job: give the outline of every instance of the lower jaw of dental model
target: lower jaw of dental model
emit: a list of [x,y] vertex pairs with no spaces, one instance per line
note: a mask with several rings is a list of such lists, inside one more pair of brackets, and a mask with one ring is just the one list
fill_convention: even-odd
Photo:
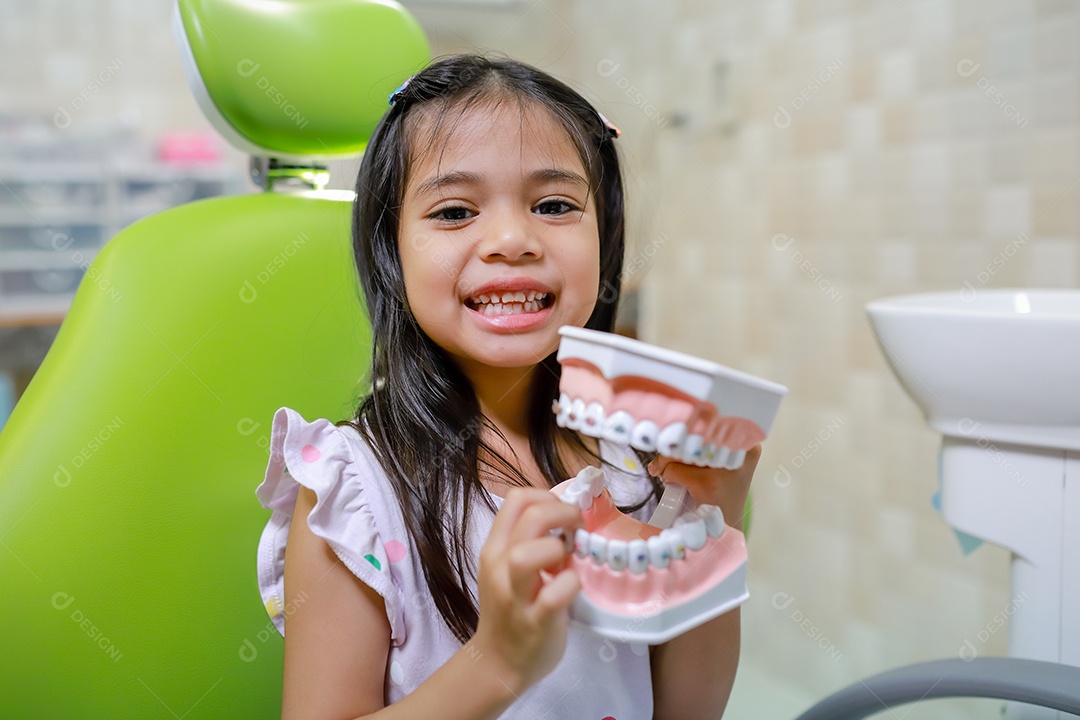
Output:
[[579,506],[586,527],[575,531],[571,564],[583,586],[570,609],[571,620],[602,636],[622,642],[663,643],[739,605],[749,597],[746,585],[746,548],[743,533],[725,525],[722,511],[717,506],[703,505],[677,518],[672,528],[662,530],[620,513],[604,484],[603,470],[588,466],[575,477],[551,489],[562,501]]
[[558,425],[646,452],[655,452],[686,464],[737,470],[743,464],[747,450],[764,440],[787,388],[698,358],[612,334],[564,325],[557,358],[561,365],[560,398],[552,405]]

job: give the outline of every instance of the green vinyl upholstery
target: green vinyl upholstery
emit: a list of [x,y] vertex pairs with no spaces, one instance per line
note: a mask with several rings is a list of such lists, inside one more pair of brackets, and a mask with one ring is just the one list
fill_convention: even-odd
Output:
[[[0,613],[6,619],[0,654],[0,718],[183,718],[187,720],[280,717],[282,644],[259,597],[255,569],[257,542],[268,516],[253,494],[267,465],[272,413],[285,404],[310,417],[347,418],[367,387],[370,338],[351,248],[351,192],[308,191],[270,192],[197,201],[144,218],[113,237],[88,268],[52,347],[0,433]],[[368,107],[357,107],[352,140],[327,132],[328,144],[340,154],[362,146],[386,106],[386,93],[426,61],[428,50],[411,17],[392,2],[302,0],[185,2],[185,8],[214,5],[267,13],[306,4],[316,11],[310,24],[294,23],[296,53],[317,40],[320,22],[334,25],[324,36],[338,42],[405,43],[409,49],[382,62],[365,57],[322,69],[342,90],[366,92]],[[280,62],[268,45],[262,52],[264,69]],[[313,117],[308,128],[328,128],[332,123],[305,109]],[[272,126],[248,117],[249,133]],[[259,141],[273,143],[275,132],[264,131]],[[370,21],[375,4],[381,22]],[[273,103],[264,112],[281,113]]]

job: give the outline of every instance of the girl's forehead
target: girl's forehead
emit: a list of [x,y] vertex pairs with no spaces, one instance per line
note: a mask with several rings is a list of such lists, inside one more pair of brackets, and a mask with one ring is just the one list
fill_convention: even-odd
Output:
[[494,165],[506,168],[536,164],[562,166],[584,175],[585,169],[576,146],[566,129],[548,108],[533,102],[520,103],[511,99],[496,103],[481,103],[465,109],[451,107],[418,114],[412,126],[407,128],[410,150],[409,185],[431,173],[451,170],[463,164]]

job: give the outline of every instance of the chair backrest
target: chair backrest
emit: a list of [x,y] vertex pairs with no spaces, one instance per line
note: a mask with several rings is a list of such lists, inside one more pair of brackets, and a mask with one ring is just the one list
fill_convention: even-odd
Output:
[[[351,249],[351,192],[278,192],[196,201],[141,220],[114,237],[90,265],[51,349],[0,434],[0,613],[7,619],[0,657],[0,717],[225,718],[280,717],[282,642],[260,603],[255,574],[255,549],[267,516],[253,495],[267,463],[271,417],[285,404],[309,417],[346,418],[365,389],[370,339]],[[308,4],[316,19],[298,26],[287,55],[304,55],[304,43],[322,39],[312,28],[325,28],[336,43],[351,37],[345,56],[369,42],[399,46],[392,60],[343,63],[326,69],[344,88],[361,89],[373,111],[328,145],[340,153],[362,147],[386,105],[386,95],[426,60],[429,52],[416,23],[394,3],[359,0],[275,0],[277,10]],[[303,147],[249,119],[248,139],[279,142],[296,156]],[[183,2],[184,8],[220,7],[259,9],[258,2]],[[230,35],[207,14],[203,34]],[[292,101],[311,117],[307,129],[328,126],[300,101]],[[265,69],[281,60],[268,50],[257,59]],[[272,99],[263,114],[282,112]],[[382,21],[370,23],[374,6]]]

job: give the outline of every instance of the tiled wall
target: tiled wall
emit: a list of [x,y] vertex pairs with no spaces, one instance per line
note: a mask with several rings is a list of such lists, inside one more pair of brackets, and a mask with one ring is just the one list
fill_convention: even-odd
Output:
[[[984,656],[1007,652],[1006,631],[985,629],[1010,603],[1007,551],[986,545],[968,556],[932,506],[939,441],[886,366],[862,310],[866,301],[894,294],[1017,286],[1076,287],[1080,276],[1077,92],[1080,71],[1080,13],[1075,2],[797,2],[793,0],[525,2],[499,22],[474,24],[426,5],[416,9],[440,52],[492,48],[532,62],[569,80],[625,131],[621,143],[631,178],[632,260],[646,268],[629,278],[643,289],[641,337],[780,381],[790,388],[756,475],[751,557],[751,600],[744,610],[744,668],[758,695],[734,694],[732,708],[751,718],[787,711],[867,675],[911,662],[956,657],[967,640]],[[994,701],[938,701],[904,709],[910,718],[996,717]]]
[[[920,660],[955,656],[967,640],[983,655],[1006,652],[1005,631],[979,635],[1009,603],[1008,554],[986,545],[967,558],[932,506],[938,440],[883,362],[862,310],[866,301],[891,294],[1023,285],[1076,287],[1080,275],[1078,117],[1080,11],[1074,2],[1019,0],[531,0],[492,7],[429,0],[412,5],[438,53],[469,49],[504,52],[553,72],[577,87],[625,132],[620,141],[628,173],[631,237],[629,283],[643,289],[641,337],[780,381],[790,388],[755,478],[751,553],[751,599],[744,611],[744,666],[778,685],[750,698],[734,693],[745,717],[765,717],[781,686],[793,697],[816,698],[870,673]],[[78,93],[97,69],[119,56],[124,69],[86,105],[86,119],[127,111],[150,134],[167,124],[205,127],[183,80],[169,30],[166,2],[100,2],[17,2],[0,27],[0,112],[51,112]],[[916,706],[908,718],[989,716],[992,704],[951,702]],[[356,163],[343,163],[333,185],[349,186]]]

